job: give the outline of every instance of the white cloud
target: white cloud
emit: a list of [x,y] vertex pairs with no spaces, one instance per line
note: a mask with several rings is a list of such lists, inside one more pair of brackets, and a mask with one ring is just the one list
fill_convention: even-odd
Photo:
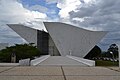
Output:
[[[24,42],[23,39],[22,39],[16,35],[9,27],[4,24],[11,24],[16,23],[14,24],[21,23],[27,24],[28,22],[31,23],[33,22],[32,26],[34,26],[37,24],[34,22],[39,21],[45,20],[47,19],[47,15],[45,13],[41,13],[37,11],[27,10],[29,9],[24,8],[22,4],[19,2],[17,1],[19,0],[0,0],[0,35],[1,33],[0,38],[0,42],[4,42],[4,41],[12,43],[16,42],[14,40],[15,38],[17,42]],[[40,26],[38,27],[41,27],[41,29],[45,27],[42,26],[42,27]],[[9,38],[7,37],[10,36]],[[38,24],[36,25],[38,26]]]
[[35,5],[31,6],[29,6],[25,7],[32,11],[38,11],[44,13],[46,13],[48,10],[49,9],[45,7],[40,5]]
[[[87,27],[100,28],[104,30],[107,30],[112,31],[117,29],[115,28],[119,28],[120,14],[119,15],[120,10],[119,9],[120,5],[118,5],[120,2],[120,0],[116,1],[112,0],[107,1],[105,0],[96,0],[96,2],[91,5],[87,4],[83,5],[82,7],[78,7],[77,10],[78,10],[77,12],[73,11],[70,12],[70,18],[71,22],[76,23],[77,23],[82,26]],[[83,21],[82,22],[78,20],[79,19],[83,19]],[[73,20],[75,18],[79,18],[77,20]],[[90,6],[85,6],[88,5]]]
[[[48,16],[46,14],[38,12],[39,11],[31,11],[23,7],[22,4],[17,2],[17,0],[1,0],[0,11],[1,11],[0,16],[0,20],[2,20],[10,22],[23,22],[35,20],[35,18],[40,18],[44,19]],[[10,19],[12,20],[9,20]]]
[[46,0],[46,1],[48,4],[57,3],[59,1],[57,0]]
[[58,2],[57,7],[61,9],[59,13],[60,18],[62,18],[64,20],[69,19],[70,15],[69,12],[74,11],[75,12],[79,11],[76,9],[79,8],[83,6],[85,4],[90,5],[96,2],[95,0],[58,0]]
[[95,0],[84,0],[84,3],[89,4],[91,4],[97,1]]
[[63,1],[59,1],[57,5],[57,7],[61,9],[59,13],[60,17],[65,19],[66,18],[70,19],[69,18],[69,12],[74,11],[75,11],[78,6],[80,6],[81,3],[80,0],[61,0]]

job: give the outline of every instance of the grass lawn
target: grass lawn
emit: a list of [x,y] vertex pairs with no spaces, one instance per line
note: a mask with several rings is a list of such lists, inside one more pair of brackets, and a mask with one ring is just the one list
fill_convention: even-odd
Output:
[[119,62],[115,62],[107,61],[100,60],[96,60],[95,62],[96,66],[118,66],[119,64]]

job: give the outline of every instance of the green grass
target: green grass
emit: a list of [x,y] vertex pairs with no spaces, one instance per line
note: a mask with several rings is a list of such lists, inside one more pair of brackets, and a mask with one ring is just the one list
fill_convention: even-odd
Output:
[[97,65],[95,66],[118,66],[119,64],[119,62],[114,62],[108,61],[96,60],[95,64]]

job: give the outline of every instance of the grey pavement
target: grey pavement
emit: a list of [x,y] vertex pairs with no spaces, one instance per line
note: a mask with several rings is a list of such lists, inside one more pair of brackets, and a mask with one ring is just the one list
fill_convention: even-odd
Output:
[[120,72],[115,69],[120,69],[117,67],[112,67],[112,70],[111,67],[87,67],[71,66],[30,66],[26,67],[18,66],[16,67],[0,67],[0,80],[120,80]]
[[57,56],[53,57],[55,56],[50,56],[50,57],[39,64],[36,66],[41,66],[45,65],[52,66],[69,66],[67,65],[71,66],[73,65],[76,66],[74,65],[79,66],[88,66],[84,64],[75,60],[71,59],[67,57],[59,56]]

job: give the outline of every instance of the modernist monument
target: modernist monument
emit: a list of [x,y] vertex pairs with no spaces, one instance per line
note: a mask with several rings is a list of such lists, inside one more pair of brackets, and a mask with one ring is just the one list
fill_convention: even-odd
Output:
[[71,25],[63,23],[57,22],[44,22],[44,26],[45,26],[48,32],[42,31],[28,27],[23,25],[17,24],[9,24],[8,26],[12,29],[23,38],[30,43],[35,43],[35,44],[38,48],[39,49],[41,50],[43,54],[49,54],[55,56],[61,55],[62,56],[70,55],[80,57],[82,58],[86,56],[93,47],[105,36],[107,32],[101,31],[91,31],[87,30]]

